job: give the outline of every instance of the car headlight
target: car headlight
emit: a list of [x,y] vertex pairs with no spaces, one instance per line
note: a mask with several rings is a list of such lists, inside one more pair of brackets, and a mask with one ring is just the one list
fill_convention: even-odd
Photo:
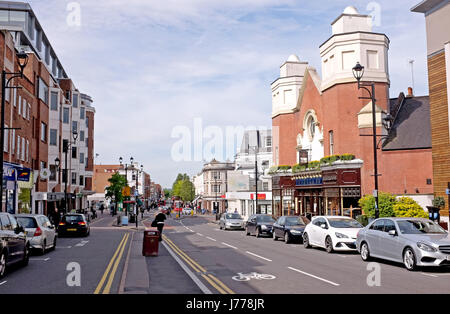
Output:
[[346,235],[341,233],[336,232],[335,234],[337,238],[350,238]]
[[421,242],[418,242],[417,244],[418,248],[420,248],[422,250],[429,252],[436,252],[437,250],[437,249],[431,246]]
[[262,225],[261,228],[262,230],[266,230],[267,228],[267,226],[266,225]]
[[291,230],[289,231],[293,234],[301,234],[302,232],[303,231],[295,230]]

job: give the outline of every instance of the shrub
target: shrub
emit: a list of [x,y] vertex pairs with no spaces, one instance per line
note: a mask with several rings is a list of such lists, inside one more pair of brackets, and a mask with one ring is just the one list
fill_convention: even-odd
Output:
[[278,165],[278,170],[281,170],[286,171],[291,169],[291,166],[287,165],[280,165],[279,167]]
[[433,207],[435,207],[440,208],[445,207],[445,199],[442,197],[437,197],[433,199],[432,203]]
[[340,156],[340,160],[346,161],[350,161],[355,159],[355,155],[351,154],[344,154]]
[[308,163],[308,168],[311,169],[316,169],[320,167],[320,161],[312,161]]
[[269,174],[273,174],[277,172],[278,170],[278,166],[272,166],[269,170]]
[[303,165],[297,164],[293,166],[292,169],[293,173],[298,173],[303,171],[306,170],[306,165]]
[[428,213],[424,211],[422,207],[415,201],[412,198],[408,197],[401,197],[401,198],[397,200],[396,205],[395,203],[393,207],[396,217],[405,217],[424,218],[428,218]]
[[322,164],[327,164],[331,165],[334,162],[340,159],[340,156],[338,155],[333,155],[331,156],[327,156],[321,159],[320,162]]
[[[395,213],[393,207],[396,202],[395,196],[388,193],[380,192],[379,195],[379,209],[380,217],[395,217]],[[359,205],[362,210],[364,215],[365,215],[369,218],[375,218],[375,198],[371,195],[367,195],[359,200]]]

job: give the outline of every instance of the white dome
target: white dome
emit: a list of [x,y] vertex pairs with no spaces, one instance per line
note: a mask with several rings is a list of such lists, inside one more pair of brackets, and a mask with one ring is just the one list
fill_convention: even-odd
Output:
[[354,15],[358,15],[359,13],[357,9],[353,6],[349,6],[347,7],[346,7],[343,13],[346,14]]
[[300,62],[300,60],[298,56],[294,54],[290,55],[287,61],[288,62]]

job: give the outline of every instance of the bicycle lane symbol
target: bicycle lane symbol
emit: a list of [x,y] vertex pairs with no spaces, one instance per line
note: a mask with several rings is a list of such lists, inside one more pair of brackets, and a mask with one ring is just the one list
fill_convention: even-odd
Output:
[[254,272],[247,274],[242,273],[238,273],[237,276],[233,276],[232,279],[236,281],[249,281],[253,279],[256,280],[272,280],[276,279],[276,276],[268,274],[262,274]]

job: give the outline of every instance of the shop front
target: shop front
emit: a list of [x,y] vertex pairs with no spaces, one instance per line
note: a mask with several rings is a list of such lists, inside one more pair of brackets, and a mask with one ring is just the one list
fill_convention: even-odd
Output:
[[292,179],[292,175],[287,175],[285,176],[274,176],[272,179],[272,215],[275,217],[279,217],[285,215],[295,215],[295,205],[294,201],[295,187],[295,183]]
[[25,211],[29,211],[30,205],[30,190],[32,186],[32,182],[31,171],[29,168],[24,168],[19,165],[5,162],[3,165],[3,188],[6,198],[2,197],[4,202],[6,200],[6,211],[12,214],[19,213],[19,208]]

